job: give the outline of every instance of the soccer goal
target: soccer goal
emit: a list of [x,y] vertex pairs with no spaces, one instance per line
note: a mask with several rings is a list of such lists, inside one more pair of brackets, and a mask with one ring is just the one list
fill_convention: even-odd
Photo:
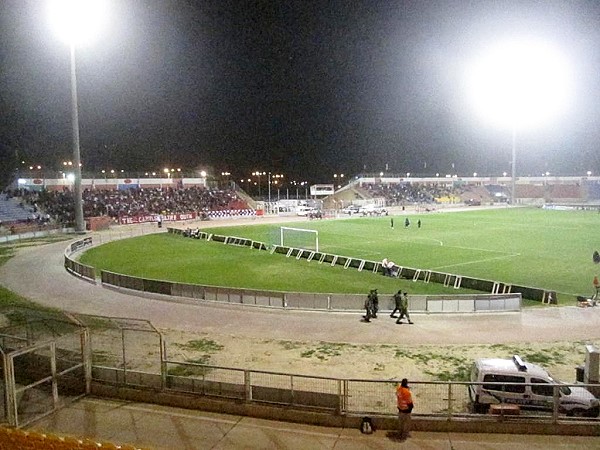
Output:
[[318,231],[316,230],[287,227],[280,227],[280,245],[290,247],[311,250],[318,252],[319,248]]

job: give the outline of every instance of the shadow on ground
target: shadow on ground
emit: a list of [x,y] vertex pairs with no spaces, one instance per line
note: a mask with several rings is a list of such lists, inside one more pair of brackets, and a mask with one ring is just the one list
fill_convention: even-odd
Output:
[[403,436],[401,432],[395,431],[389,431],[385,434],[387,438],[394,442],[404,442],[407,440],[408,436]]

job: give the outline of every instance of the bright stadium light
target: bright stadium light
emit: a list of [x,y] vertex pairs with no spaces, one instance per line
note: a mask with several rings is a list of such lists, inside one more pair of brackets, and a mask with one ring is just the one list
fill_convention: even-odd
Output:
[[466,79],[468,96],[477,113],[488,122],[494,125],[512,130],[512,174],[511,203],[515,205],[516,161],[516,132],[536,127],[559,115],[565,109],[570,96],[571,84],[570,67],[565,57],[559,50],[540,40],[509,40],[486,49],[477,61],[468,66]]
[[570,85],[569,65],[563,55],[555,48],[546,43],[537,40],[523,41],[512,40],[499,44],[486,50],[482,57],[468,67],[467,82],[471,101],[481,116],[494,124],[504,127],[531,128],[543,123],[559,113],[565,106],[569,97]]
[[85,233],[82,195],[80,145],[77,86],[75,47],[89,43],[105,24],[107,17],[107,0],[49,0],[47,3],[49,20],[57,35],[70,46],[71,96],[72,124],[73,147],[74,187],[75,231],[79,233]]
[[69,45],[81,46],[92,42],[100,33],[105,26],[108,20],[108,0],[48,0],[48,15],[51,25],[59,38]]

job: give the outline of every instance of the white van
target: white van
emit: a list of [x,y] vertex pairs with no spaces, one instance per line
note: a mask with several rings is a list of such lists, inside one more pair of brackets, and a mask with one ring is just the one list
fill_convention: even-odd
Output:
[[559,385],[559,412],[569,415],[597,417],[600,411],[600,403],[588,390],[582,387],[568,387],[552,377],[547,371],[540,366],[523,361],[519,356],[515,355],[512,359],[479,359],[475,361],[471,371],[471,381],[481,383],[469,385],[469,395],[475,412],[486,412],[491,404],[507,403],[518,404],[524,408],[553,411],[554,398],[553,394],[554,386]]
[[296,214],[299,216],[307,216],[314,213],[318,211],[317,208],[301,205],[302,206],[297,206],[296,210]]
[[388,211],[384,208],[380,206],[372,205],[374,204],[370,204],[360,208],[359,212],[364,216],[375,216],[388,215]]

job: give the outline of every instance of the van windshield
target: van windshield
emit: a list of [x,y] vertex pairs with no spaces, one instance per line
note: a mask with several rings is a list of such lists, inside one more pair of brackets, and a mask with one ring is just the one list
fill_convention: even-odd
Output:
[[560,385],[560,393],[563,395],[567,396],[571,394],[571,389],[567,386],[563,385],[564,383],[559,380],[552,375],[553,374],[548,373],[548,377],[551,382],[554,382]]

